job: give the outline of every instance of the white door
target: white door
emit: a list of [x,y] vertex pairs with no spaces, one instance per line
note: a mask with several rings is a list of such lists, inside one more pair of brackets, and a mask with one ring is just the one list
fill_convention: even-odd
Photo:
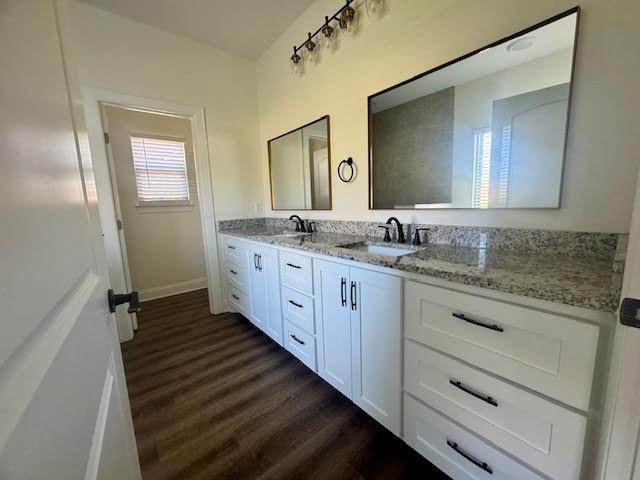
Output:
[[261,248],[259,254],[260,255],[259,262],[262,275],[266,284],[267,304],[266,316],[264,326],[264,331],[274,340],[281,345],[283,344],[283,320],[281,311],[280,288],[279,272],[278,253],[275,249],[269,248]]
[[[640,432],[640,351],[640,329],[618,323],[616,329],[609,381],[607,389],[607,401],[604,411],[604,423],[597,478],[605,480],[640,480],[639,436]],[[622,297],[632,299],[640,299],[640,176],[636,190],[627,255]],[[629,316],[640,318],[639,312],[633,308]]]
[[264,271],[260,268],[260,258],[259,247],[250,244],[247,249],[247,255],[249,266],[251,309],[250,319],[252,323],[262,330],[265,330],[268,318],[268,307],[269,303],[267,287]]
[[352,306],[349,300],[349,267],[336,263],[319,260],[315,261],[314,270],[317,299],[316,319],[319,324],[319,374],[328,382],[347,397],[351,398],[352,385],[351,358],[351,335],[350,318]]
[[[133,290],[124,235],[121,210],[118,193],[111,143],[107,134],[105,138],[105,144],[108,163],[108,171],[100,171],[105,166],[98,162],[93,166],[96,170],[97,191],[101,198],[98,207],[101,223],[111,286],[115,290],[122,292]],[[126,308],[121,308],[115,313],[116,323],[120,341],[124,342],[132,339],[137,328],[137,318],[135,313],[129,314]],[[101,108],[101,117],[105,133],[109,131],[106,113]],[[116,218],[110,217],[115,210]],[[93,148],[102,147],[94,143]]]
[[107,309],[108,276],[96,205],[90,160],[78,146],[85,145],[84,121],[78,109],[70,109],[80,101],[76,83],[72,83],[71,69],[65,72],[54,3],[50,0],[4,0],[0,5],[0,44],[11,47],[0,49],[0,68],[3,72],[0,123],[1,166],[0,185],[0,303],[2,307],[2,332],[0,336],[0,477],[4,480],[42,479],[53,480],[140,478],[136,449],[114,317]]
[[352,365],[353,377],[353,401],[366,412],[395,434],[400,436],[401,414],[401,338],[402,316],[402,279],[394,276],[352,267],[350,271],[350,280],[355,286],[351,291],[354,308],[351,312]]

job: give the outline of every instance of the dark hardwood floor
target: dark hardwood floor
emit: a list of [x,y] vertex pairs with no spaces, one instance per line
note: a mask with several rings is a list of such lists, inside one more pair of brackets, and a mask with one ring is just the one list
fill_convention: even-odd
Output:
[[438,470],[363,412],[239,314],[209,315],[206,289],[144,303],[139,316],[139,329],[132,341],[123,344],[123,354],[141,465],[144,479],[333,479],[447,479]]

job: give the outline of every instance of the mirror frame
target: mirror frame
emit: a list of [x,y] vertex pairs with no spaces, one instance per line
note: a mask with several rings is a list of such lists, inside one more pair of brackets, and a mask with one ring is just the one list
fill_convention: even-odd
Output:
[[[564,176],[570,121],[573,108],[573,95],[576,55],[578,44],[578,35],[580,19],[580,6],[576,6],[518,32],[514,33],[426,71],[372,94],[367,97],[368,131],[368,210],[382,210],[397,211],[408,210],[413,211],[448,210],[468,210],[472,211],[501,210],[541,210],[560,209],[564,186]],[[517,208],[499,207],[487,209],[483,209],[468,207],[462,207],[404,208],[400,209],[374,208],[373,197],[373,173],[372,102],[374,97],[388,92],[400,87],[473,56],[485,50],[505,43],[573,14],[576,14],[576,24],[573,43],[573,51],[571,67],[571,78],[569,88],[567,118],[565,126],[565,140],[563,150],[563,160],[560,178],[560,186],[558,194],[558,207],[521,207]]]
[[[295,128],[287,132],[277,136],[267,141],[268,149],[269,181],[270,185],[271,209],[275,211],[328,211],[332,210],[333,203],[332,194],[332,174],[331,140],[330,119],[330,115],[327,114],[303,125]],[[327,124],[327,146],[329,159],[328,164],[329,170],[328,174],[329,186],[329,207],[324,209],[302,208],[292,209],[286,208],[275,208],[275,202],[272,177],[272,163],[271,142],[321,121],[322,120],[326,120]]]

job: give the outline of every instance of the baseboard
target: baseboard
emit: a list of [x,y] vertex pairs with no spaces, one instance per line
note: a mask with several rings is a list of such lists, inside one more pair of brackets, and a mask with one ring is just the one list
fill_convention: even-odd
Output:
[[139,291],[139,297],[140,301],[147,301],[201,289],[206,288],[208,285],[207,277],[205,277],[160,287]]

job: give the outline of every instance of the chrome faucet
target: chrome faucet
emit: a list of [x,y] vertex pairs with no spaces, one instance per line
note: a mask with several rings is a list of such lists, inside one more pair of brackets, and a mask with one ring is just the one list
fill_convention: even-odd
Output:
[[291,215],[289,219],[296,222],[296,226],[295,231],[297,232],[301,232],[306,233],[307,231],[305,226],[305,222],[297,215]]
[[398,233],[398,243],[406,243],[406,238],[404,232],[403,226],[400,222],[396,217],[390,217],[385,224],[390,225],[395,221]]

